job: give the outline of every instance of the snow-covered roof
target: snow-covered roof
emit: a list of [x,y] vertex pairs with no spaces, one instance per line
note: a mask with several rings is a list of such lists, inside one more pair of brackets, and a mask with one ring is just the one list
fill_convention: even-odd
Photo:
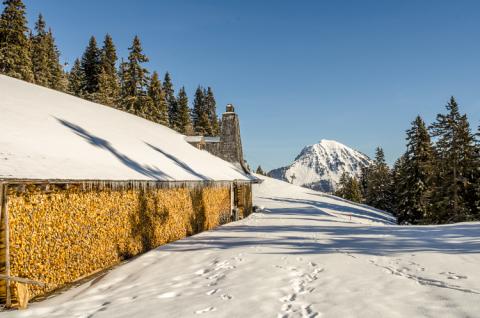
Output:
[[185,181],[208,180],[250,180],[254,178],[232,164],[212,155],[205,151],[199,150],[187,143],[184,136],[166,127],[113,108],[94,103],[63,93],[2,75],[0,76],[0,179],[57,179],[80,180],[173,180]]
[[185,136],[185,141],[189,142],[193,142],[198,143],[203,141],[204,139],[204,137],[202,136]]
[[220,137],[216,136],[214,137],[204,137],[205,142],[212,143],[219,143],[220,141]]

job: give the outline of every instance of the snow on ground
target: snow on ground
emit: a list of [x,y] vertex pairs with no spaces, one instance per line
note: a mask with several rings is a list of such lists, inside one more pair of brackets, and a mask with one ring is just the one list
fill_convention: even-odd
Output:
[[184,136],[164,126],[146,120],[128,113],[94,103],[63,93],[6,76],[0,74],[0,126],[2,130],[0,137],[0,178],[57,179],[148,180],[219,180],[250,179],[242,170],[227,162],[204,151],[200,151],[186,142]]
[[263,183],[255,186],[255,203],[265,209],[245,219],[153,250],[91,281],[57,296],[38,303],[33,303],[28,310],[2,313],[6,317],[255,317],[478,317],[480,310],[480,223],[465,223],[442,226],[396,226],[389,215],[373,209],[279,181],[267,178]]

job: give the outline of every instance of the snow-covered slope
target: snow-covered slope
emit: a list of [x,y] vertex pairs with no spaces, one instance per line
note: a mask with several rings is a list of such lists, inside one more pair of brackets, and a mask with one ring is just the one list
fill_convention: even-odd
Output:
[[0,178],[61,179],[147,180],[217,180],[250,179],[242,171],[231,164],[204,151],[199,150],[185,142],[184,136],[166,127],[115,109],[86,101],[72,96],[5,76],[0,74]]
[[254,186],[255,204],[265,207],[262,212],[253,214],[249,218],[160,247],[62,294],[39,303],[34,303],[25,311],[0,313],[1,317],[86,317],[103,318],[200,317],[334,317],[393,317],[477,317],[480,310],[480,223],[465,223],[441,226],[399,226],[392,224],[393,219],[389,214],[318,192],[266,177],[262,184]]
[[325,192],[333,192],[336,188],[341,176],[344,172],[348,173],[352,176],[360,177],[362,167],[370,165],[372,161],[365,155],[336,141],[323,139],[317,144],[307,146],[302,150],[291,165],[275,169],[267,173],[272,177],[281,180],[288,181],[294,184]]

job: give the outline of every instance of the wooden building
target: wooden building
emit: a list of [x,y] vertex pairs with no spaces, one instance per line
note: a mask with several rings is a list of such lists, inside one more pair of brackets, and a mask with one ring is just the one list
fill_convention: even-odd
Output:
[[0,137],[0,301],[9,306],[16,303],[27,294],[27,299],[41,295],[161,245],[249,215],[252,209],[251,184],[258,180],[244,169],[187,143],[185,137],[168,128],[115,109],[86,101],[70,95],[0,75],[0,126],[3,132]]

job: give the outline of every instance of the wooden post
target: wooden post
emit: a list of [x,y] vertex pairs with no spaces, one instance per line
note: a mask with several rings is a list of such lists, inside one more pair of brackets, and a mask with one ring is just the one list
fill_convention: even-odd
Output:
[[9,280],[10,274],[10,260],[9,245],[10,241],[9,234],[10,236],[9,229],[9,220],[7,199],[7,188],[8,188],[7,184],[2,184],[1,195],[1,212],[2,216],[1,220],[3,223],[4,230],[5,258],[5,274],[7,278],[6,281],[6,298],[5,307],[11,307],[11,297],[10,278]]
[[230,185],[230,210],[231,216],[233,216],[234,210],[234,182],[231,182]]

